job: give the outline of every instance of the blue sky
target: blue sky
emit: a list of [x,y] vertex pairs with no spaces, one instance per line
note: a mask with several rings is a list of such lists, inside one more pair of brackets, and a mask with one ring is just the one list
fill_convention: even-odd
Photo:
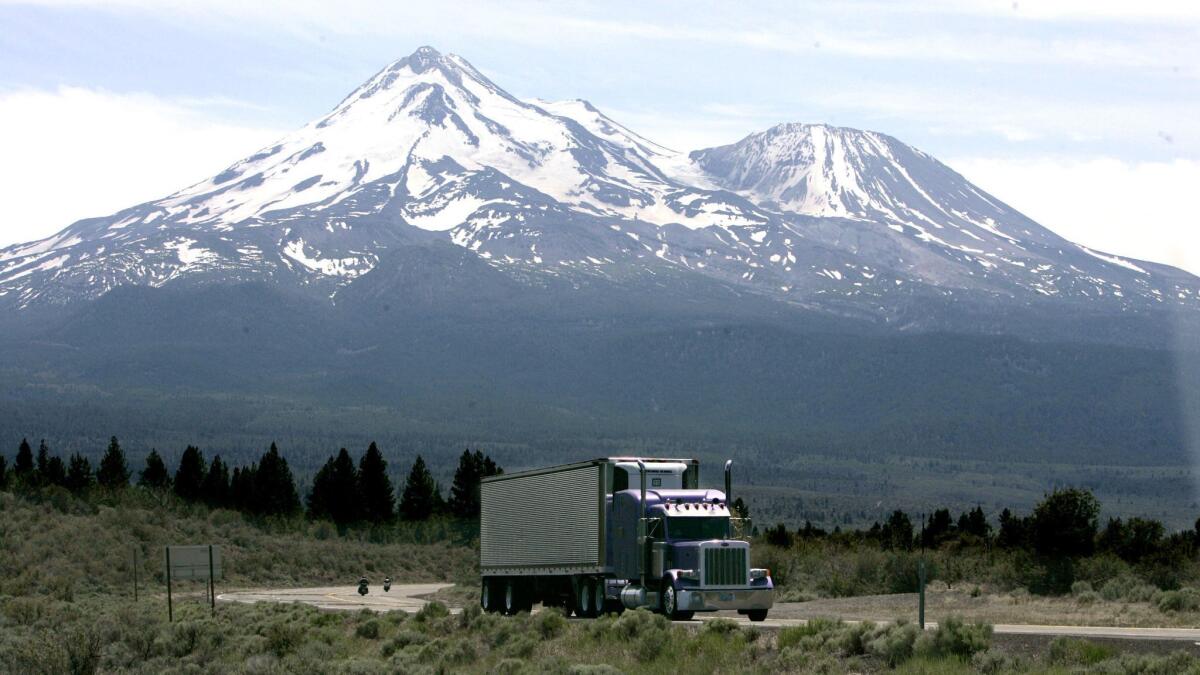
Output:
[[0,183],[7,221],[0,224],[0,245],[47,235],[73,221],[160,196],[205,177],[326,111],[379,68],[425,44],[461,55],[518,97],[585,98],[640,133],[671,147],[689,149],[723,144],[783,121],[823,122],[882,131],[931,153],[1050,228],[1089,246],[1200,270],[1200,224],[1190,196],[1200,181],[1200,10],[1195,3],[1076,1],[1047,2],[627,3],[397,3],[221,0],[186,3],[128,0],[16,3],[0,0]]

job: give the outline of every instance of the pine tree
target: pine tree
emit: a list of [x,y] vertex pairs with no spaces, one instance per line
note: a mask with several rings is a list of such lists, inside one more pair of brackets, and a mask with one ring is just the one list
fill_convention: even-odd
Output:
[[330,456],[320,470],[315,474],[310,493],[307,499],[307,514],[310,519],[314,520],[333,519],[330,506],[333,499],[333,493],[332,478],[334,470],[334,458]]
[[252,512],[264,515],[291,515],[301,510],[293,476],[285,459],[281,456],[274,441],[260,460],[253,474],[253,501]]
[[189,445],[184,451],[174,478],[174,491],[182,499],[189,501],[199,501],[202,496],[202,486],[206,473],[204,458],[199,449]]
[[67,489],[75,493],[81,493],[91,488],[94,484],[94,478],[90,463],[85,457],[75,452],[70,458],[67,474],[66,485]]
[[65,487],[67,480],[67,469],[62,459],[57,456],[51,456],[47,461],[45,470],[41,477],[43,485]]
[[32,451],[27,439],[23,439],[20,445],[14,461],[12,473],[15,478],[21,481],[26,482],[30,481],[33,476],[34,467]]
[[242,511],[251,511],[254,503],[253,490],[254,475],[255,467],[252,465],[244,468],[234,468],[230,482],[230,503],[233,508]]
[[125,458],[124,453],[119,444],[117,438],[113,436],[100,464],[97,474],[97,482],[100,486],[111,489],[118,489],[127,487],[130,475]]
[[145,460],[145,467],[140,473],[138,484],[144,488],[161,490],[170,486],[170,478],[164,461],[159,453],[153,448]]
[[47,474],[50,455],[45,439],[41,439],[36,457],[35,474],[34,482],[38,485],[48,485]]
[[448,506],[450,513],[460,518],[472,518],[479,515],[480,507],[480,495],[479,491],[482,457],[477,458],[467,449],[461,456],[451,484]]
[[881,529],[881,545],[886,550],[912,550],[914,537],[914,530],[911,520],[907,514],[900,510],[895,510]]
[[394,490],[387,473],[387,463],[375,442],[372,442],[360,460],[358,472],[358,492],[362,501],[363,517],[373,523],[391,522],[395,516]]
[[0,490],[6,489],[7,484],[7,459],[2,455],[0,455]]
[[442,501],[436,483],[428,470],[422,457],[418,455],[405,484],[399,508],[402,518],[411,521],[417,521],[426,520],[437,511]]
[[217,454],[213,459],[202,483],[201,490],[202,497],[206,504],[212,508],[225,507],[229,504],[230,482],[228,468]]
[[465,449],[455,473],[451,487],[448,508],[451,513],[460,518],[478,518],[481,506],[480,487],[482,478],[503,473],[493,460],[477,450],[473,453]]
[[346,449],[342,448],[334,461],[331,482],[334,498],[330,505],[330,511],[335,523],[343,525],[357,521],[360,517],[361,511],[361,497],[358,491],[358,472],[352,459]]

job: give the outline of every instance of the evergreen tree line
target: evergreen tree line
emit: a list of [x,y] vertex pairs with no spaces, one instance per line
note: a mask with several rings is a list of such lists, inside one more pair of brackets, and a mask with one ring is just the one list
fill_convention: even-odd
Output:
[[493,460],[479,451],[464,450],[454,475],[448,499],[444,499],[422,456],[418,455],[406,479],[397,504],[387,472],[387,464],[375,443],[371,443],[356,465],[346,449],[342,448],[336,457],[330,457],[314,478],[311,492],[308,498],[308,514],[310,518],[329,520],[341,526],[359,522],[382,523],[391,521],[398,515],[407,521],[421,521],[436,515],[448,515],[465,519],[477,518],[480,511],[480,485],[482,478],[503,473]]
[[[418,521],[442,514],[471,520],[480,514],[480,479],[502,473],[502,469],[480,451],[463,451],[446,500],[421,456],[417,456],[397,501],[387,471],[387,462],[373,441],[356,465],[345,448],[325,463],[315,476],[305,512],[313,520],[329,520],[339,524],[392,522],[398,515],[405,520]],[[274,442],[256,463],[231,469],[217,454],[208,462],[196,446],[187,446],[173,475],[159,453],[152,448],[137,479],[137,486],[151,490],[175,493],[181,500],[263,516],[300,514],[301,504],[289,465]],[[0,490],[10,485],[26,489],[59,486],[78,494],[94,489],[119,490],[129,486],[132,474],[117,438],[113,437],[95,472],[89,460],[76,452],[66,462],[51,453],[43,439],[35,458],[27,439],[22,440],[11,467],[0,453]]]
[[22,440],[10,468],[4,455],[0,455],[0,489],[11,485],[23,488],[33,488],[59,486],[77,493],[85,491],[95,486],[115,489],[127,485],[130,476],[123,452],[117,440],[113,437],[97,469],[93,470],[91,462],[78,453],[74,453],[65,461],[56,455],[52,455],[44,438],[40,443],[35,457],[27,438]]
[[946,508],[936,510],[920,521],[923,526],[918,530],[909,514],[896,509],[884,523],[876,522],[868,530],[842,531],[838,528],[828,532],[807,522],[794,533],[781,523],[762,532],[766,543],[784,548],[805,541],[822,540],[845,543],[870,542],[885,550],[900,550],[985,547],[1028,553],[1044,561],[1067,561],[1099,554],[1111,554],[1132,565],[1166,570],[1182,561],[1195,559],[1200,549],[1200,518],[1192,529],[1169,534],[1161,521],[1145,518],[1109,518],[1102,528],[1099,519],[1102,504],[1089,489],[1065,488],[1052,491],[1027,516],[1019,516],[1006,508],[999,514],[995,529],[980,506],[961,514],[956,520]]

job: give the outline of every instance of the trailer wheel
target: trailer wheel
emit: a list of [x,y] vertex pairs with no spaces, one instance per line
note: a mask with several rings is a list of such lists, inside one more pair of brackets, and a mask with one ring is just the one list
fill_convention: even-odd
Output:
[[746,613],[750,621],[755,622],[764,621],[767,617],[768,613],[768,609],[750,609]]
[[580,577],[575,584],[576,588],[575,607],[577,616],[585,618],[591,618],[596,616],[595,609],[595,604],[593,598],[595,589],[591,579],[584,577]]
[[511,579],[507,579],[504,583],[503,610],[506,615],[516,615],[520,610],[520,600],[519,596],[520,590],[515,580]]
[[678,590],[673,579],[668,576],[664,576],[661,587],[660,594],[660,611],[671,620],[677,620],[681,621],[693,619],[694,611],[681,611],[678,607],[678,601],[679,597]]
[[494,613],[500,612],[503,608],[501,600],[502,591],[495,579],[485,579],[482,580],[481,590],[480,605],[485,612]]

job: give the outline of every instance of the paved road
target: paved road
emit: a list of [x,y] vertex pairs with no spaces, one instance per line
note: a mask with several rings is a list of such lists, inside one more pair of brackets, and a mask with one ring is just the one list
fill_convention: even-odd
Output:
[[[422,598],[450,586],[450,584],[433,583],[393,585],[390,592],[384,593],[381,585],[372,585],[367,596],[359,596],[356,586],[346,586],[288,589],[270,589],[235,591],[217,595],[218,602],[298,602],[329,610],[355,611],[359,610],[416,612],[427,602]],[[1200,628],[1149,628],[996,624],[993,629],[996,634],[1062,636],[1162,641],[1167,640],[1200,643]],[[704,620],[719,617],[732,618],[742,623],[770,630],[806,624],[806,619],[782,618],[753,623],[733,612],[720,612],[682,623],[699,626]],[[927,622],[927,627],[936,627],[936,623]],[[885,619],[876,623],[888,623]]]
[[384,592],[381,584],[370,585],[368,595],[360,596],[357,591],[357,586],[343,586],[287,589],[261,589],[234,591],[217,595],[217,602],[233,602],[254,603],[258,602],[305,603],[322,609],[353,611],[368,609],[375,611],[403,611],[415,613],[427,602],[421,596],[427,596],[452,585],[441,583],[393,585],[390,592]]

